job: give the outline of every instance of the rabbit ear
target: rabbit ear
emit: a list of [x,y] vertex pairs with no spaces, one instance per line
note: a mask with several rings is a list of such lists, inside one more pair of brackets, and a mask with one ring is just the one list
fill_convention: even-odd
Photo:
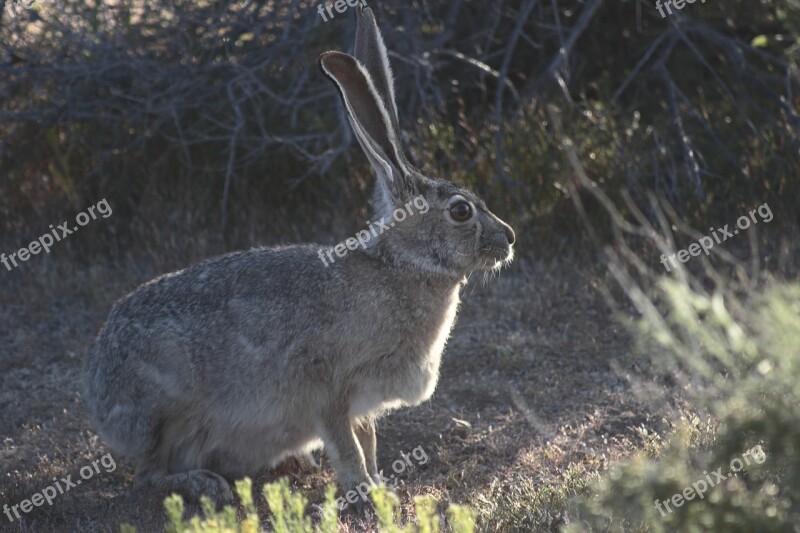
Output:
[[392,127],[389,112],[378,94],[370,74],[354,57],[344,53],[332,51],[321,54],[319,62],[321,68],[326,75],[334,81],[340,92],[345,104],[352,127],[363,149],[379,176],[379,184],[381,188],[381,199],[380,214],[385,214],[387,209],[392,209],[395,201],[406,197],[412,189],[411,176],[404,160],[396,134]]
[[389,61],[386,47],[372,11],[370,8],[359,5],[356,9],[357,26],[355,39],[354,56],[366,69],[372,78],[375,87],[388,112],[392,128],[399,139],[399,124],[394,92],[394,80]]

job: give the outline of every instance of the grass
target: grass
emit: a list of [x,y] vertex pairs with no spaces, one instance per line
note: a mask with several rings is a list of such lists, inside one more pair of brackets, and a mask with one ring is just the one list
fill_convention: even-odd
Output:
[[[262,492],[272,513],[269,522],[269,529],[263,528],[252,496],[252,482],[248,477],[236,483],[236,491],[240,500],[240,513],[232,506],[226,506],[219,512],[207,497],[202,500],[203,517],[195,515],[188,519],[184,519],[185,507],[182,498],[178,495],[169,496],[165,501],[165,507],[170,521],[165,530],[169,533],[259,533],[270,531],[277,533],[335,533],[338,529],[338,513],[334,497],[335,489],[333,485],[328,485],[324,503],[316,507],[317,519],[315,524],[307,514],[308,502],[303,495],[292,492],[286,479],[263,486]],[[378,530],[382,533],[438,533],[442,525],[436,510],[437,501],[427,496],[416,497],[414,501],[415,522],[402,524],[397,497],[383,487],[377,487],[369,495],[377,521]],[[449,531],[453,533],[473,533],[475,529],[474,513],[466,507],[452,504],[447,509]],[[126,524],[121,527],[122,533],[136,533],[136,527]]]

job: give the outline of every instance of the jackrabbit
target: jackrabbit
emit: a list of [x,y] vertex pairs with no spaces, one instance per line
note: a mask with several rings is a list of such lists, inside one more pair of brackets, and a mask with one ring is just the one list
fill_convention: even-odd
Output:
[[[392,76],[385,47],[371,9],[358,7],[355,56],[330,50],[319,57],[320,68],[339,89],[354,133],[377,174],[373,219],[389,230],[375,235],[365,246],[331,262],[320,260],[319,245],[297,245],[230,253],[150,281],[115,304],[93,347],[88,367],[88,402],[95,428],[116,453],[136,460],[136,484],[180,491],[193,499],[205,494],[220,501],[233,499],[228,481],[253,474],[284,459],[324,446],[344,490],[380,481],[376,457],[375,419],[390,410],[419,404],[431,396],[437,383],[442,353],[456,317],[460,291],[470,271],[499,269],[513,258],[514,231],[471,192],[446,181],[426,177],[410,165],[401,148]],[[420,198],[429,209],[390,223],[397,212]]]

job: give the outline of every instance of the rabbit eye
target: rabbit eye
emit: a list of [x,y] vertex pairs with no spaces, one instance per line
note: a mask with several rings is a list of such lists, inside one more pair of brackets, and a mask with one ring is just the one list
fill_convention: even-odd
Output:
[[468,220],[472,217],[473,211],[471,205],[466,202],[462,201],[454,204],[449,208],[449,212],[454,221],[459,222],[464,222]]

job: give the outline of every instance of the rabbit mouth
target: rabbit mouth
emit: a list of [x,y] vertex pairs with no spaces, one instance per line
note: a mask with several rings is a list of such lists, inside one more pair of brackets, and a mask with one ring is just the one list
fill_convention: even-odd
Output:
[[481,268],[483,270],[491,270],[496,271],[501,269],[511,263],[514,258],[514,250],[512,246],[508,246],[502,250],[490,250],[489,253],[484,259]]

